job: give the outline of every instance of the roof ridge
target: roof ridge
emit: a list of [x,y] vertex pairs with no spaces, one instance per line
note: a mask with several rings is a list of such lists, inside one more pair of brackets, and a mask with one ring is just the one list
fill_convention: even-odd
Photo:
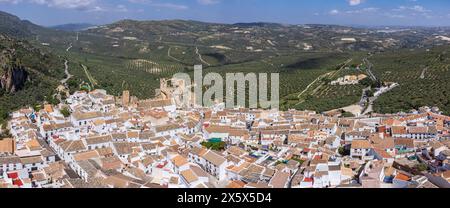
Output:
[[64,151],[67,151],[72,145],[74,141],[72,140],[71,140],[69,145],[68,146]]

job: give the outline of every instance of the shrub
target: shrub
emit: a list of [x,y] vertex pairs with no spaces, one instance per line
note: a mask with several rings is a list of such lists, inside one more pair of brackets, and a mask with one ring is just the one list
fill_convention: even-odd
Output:
[[66,107],[64,107],[60,112],[62,113],[65,118],[69,117],[71,114],[70,110]]

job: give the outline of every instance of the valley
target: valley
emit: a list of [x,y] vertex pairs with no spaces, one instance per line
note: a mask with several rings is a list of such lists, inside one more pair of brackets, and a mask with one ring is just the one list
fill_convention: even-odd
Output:
[[[46,51],[57,58],[51,58],[54,64],[51,68],[55,69],[39,76],[53,86],[48,89],[57,89],[58,83],[67,87],[70,93],[82,89],[104,88],[113,95],[119,95],[124,89],[141,98],[149,98],[155,96],[155,91],[159,86],[159,79],[169,77],[178,72],[192,73],[194,64],[203,64],[205,73],[214,72],[221,74],[236,72],[280,73],[281,109],[313,110],[323,112],[355,105],[362,105],[362,114],[372,112],[391,113],[416,109],[422,106],[436,106],[445,112],[450,113],[447,79],[449,75],[448,41],[438,37],[449,37],[450,28],[435,28],[417,27],[398,30],[394,28],[359,28],[331,25],[285,25],[269,23],[219,24],[177,20],[157,21],[144,21],[124,20],[109,25],[93,26],[86,29],[74,31],[41,27],[3,12],[0,18],[6,19],[0,25],[0,33],[15,39],[26,41],[37,50]],[[20,94],[29,92],[25,90],[2,96],[7,112],[17,104],[30,105],[50,99],[44,94],[51,95],[57,92],[35,93],[38,98],[22,102],[11,101]],[[365,88],[374,94],[376,85],[386,85],[398,82],[398,86],[381,95],[368,99],[366,103],[361,103],[361,94]],[[348,85],[331,85],[330,82],[344,76],[352,76],[360,74],[366,75],[370,78],[362,83]],[[36,88],[29,83],[26,87]],[[33,70],[39,74],[40,69]]]

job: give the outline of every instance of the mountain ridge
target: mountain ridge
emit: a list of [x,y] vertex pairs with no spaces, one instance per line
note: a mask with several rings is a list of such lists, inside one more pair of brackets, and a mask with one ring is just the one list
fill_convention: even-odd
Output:
[[73,32],[81,31],[94,27],[98,26],[97,25],[88,23],[66,23],[68,24],[57,25],[51,26],[47,28],[64,31]]

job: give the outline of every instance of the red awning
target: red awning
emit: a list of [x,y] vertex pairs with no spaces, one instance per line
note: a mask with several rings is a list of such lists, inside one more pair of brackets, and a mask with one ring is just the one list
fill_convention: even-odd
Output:
[[303,182],[313,182],[314,181],[313,178],[304,178]]
[[6,174],[8,175],[8,178],[13,179],[19,178],[18,177],[18,173],[17,172],[14,172]]

